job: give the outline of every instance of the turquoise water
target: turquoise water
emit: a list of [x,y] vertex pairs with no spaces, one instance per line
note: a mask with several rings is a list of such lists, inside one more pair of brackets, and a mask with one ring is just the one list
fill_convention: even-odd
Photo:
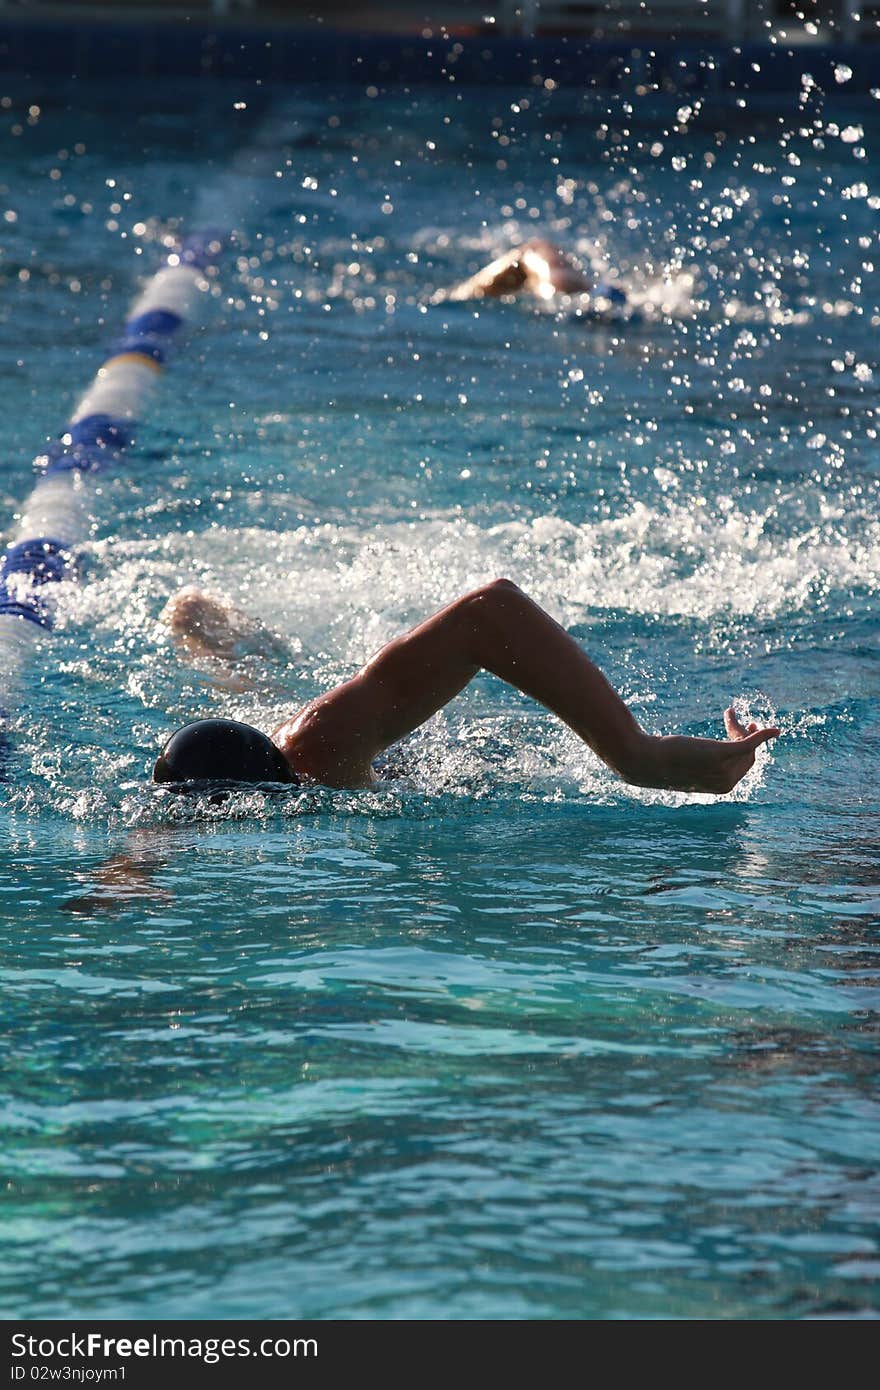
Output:
[[[879,577],[876,105],[847,104],[844,81],[826,114],[817,100],[781,119],[733,107],[721,116],[616,105],[611,115],[565,91],[335,94],[210,87],[128,95],[97,85],[69,94],[6,83],[0,235],[0,504],[9,518],[28,490],[28,461],[64,421],[174,223],[227,218],[240,228],[198,332],[180,354],[129,465],[101,486],[81,587],[64,595],[59,628],[19,716],[0,806],[4,1015],[2,1293],[5,1316],[455,1318],[872,1316],[876,1311],[878,1176],[878,597]],[[718,800],[623,788],[566,729],[487,676],[414,739],[405,775],[365,794],[309,791],[193,808],[148,787],[145,775],[164,733],[186,719],[223,710],[263,726],[350,671],[382,642],[466,588],[501,573],[517,580],[580,638],[653,730],[715,733],[731,699],[785,732],[734,797]],[[618,275],[641,311],[604,321],[517,304],[429,306],[430,295],[536,229]],[[289,644],[232,691],[173,654],[157,616],[175,587],[197,579],[264,619]]]

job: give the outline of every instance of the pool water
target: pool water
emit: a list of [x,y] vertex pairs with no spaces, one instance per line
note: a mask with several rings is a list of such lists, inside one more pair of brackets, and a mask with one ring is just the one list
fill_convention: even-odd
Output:
[[[0,119],[4,155],[0,204],[0,504],[9,520],[29,489],[29,460],[61,427],[175,225],[231,224],[238,236],[129,460],[95,495],[93,536],[17,717],[0,800],[4,1018],[2,1311],[6,1316],[415,1318],[862,1317],[877,1314],[878,1098],[879,565],[877,103],[815,92],[782,117],[735,106],[715,115],[619,93],[610,104],[566,90],[284,90],[246,85],[46,88],[7,79]],[[166,732],[190,718],[224,711],[267,727],[445,601],[500,573],[514,579],[578,636],[652,730],[717,734],[728,702],[785,731],[731,798],[692,797],[623,787],[573,735],[525,698],[485,676],[411,741],[404,774],[365,794],[310,790],[195,805],[149,787],[146,773]],[[431,295],[536,231],[553,237],[628,289],[630,307],[607,317],[524,304],[431,305]],[[222,593],[269,624],[286,645],[234,681],[175,656],[158,616],[174,589],[193,580]]]

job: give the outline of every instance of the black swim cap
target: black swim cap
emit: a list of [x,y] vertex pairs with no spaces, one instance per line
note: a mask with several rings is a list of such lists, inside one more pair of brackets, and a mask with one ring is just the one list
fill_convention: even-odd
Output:
[[157,760],[153,772],[153,781],[159,783],[212,782],[294,783],[298,781],[280,751],[266,735],[248,725],[228,719],[207,719],[188,724],[175,732],[166,743]]

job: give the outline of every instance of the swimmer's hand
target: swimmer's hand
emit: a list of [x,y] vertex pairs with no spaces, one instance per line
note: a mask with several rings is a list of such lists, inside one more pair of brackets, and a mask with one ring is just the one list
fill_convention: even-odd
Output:
[[[184,654],[198,661],[207,660],[210,664],[205,673],[212,684],[236,693],[242,693],[274,682],[266,677],[262,664],[266,660],[289,663],[291,654],[286,642],[256,619],[225,600],[193,586],[187,586],[169,599],[159,619],[167,627],[176,646]],[[247,662],[256,667],[254,673],[247,670]]]
[[625,771],[625,779],[637,785],[691,792],[722,794],[730,792],[753,766],[757,748],[769,740],[779,736],[781,729],[774,727],[760,728],[753,722],[743,726],[732,707],[723,712],[727,739],[719,740],[678,736],[659,737],[645,736],[645,741],[638,746],[632,763]]

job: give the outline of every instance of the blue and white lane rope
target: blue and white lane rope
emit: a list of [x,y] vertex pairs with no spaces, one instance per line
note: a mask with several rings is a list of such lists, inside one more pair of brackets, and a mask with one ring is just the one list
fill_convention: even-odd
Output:
[[133,441],[136,424],[143,419],[178,330],[195,320],[202,295],[209,285],[205,275],[220,253],[223,238],[212,232],[189,236],[148,283],[130,311],[122,337],[108,355],[61,435],[35,460],[41,476],[24,505],[12,539],[0,561],[0,713],[10,711],[36,641],[54,626],[57,584],[76,578],[74,549],[90,534],[89,477],[119,462]]

